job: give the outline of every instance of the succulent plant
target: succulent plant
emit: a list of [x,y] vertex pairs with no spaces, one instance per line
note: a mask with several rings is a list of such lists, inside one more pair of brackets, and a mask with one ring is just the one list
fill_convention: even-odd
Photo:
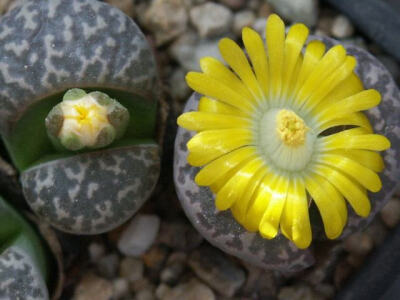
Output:
[[[370,221],[392,194],[399,177],[399,163],[393,158],[398,154],[400,143],[398,114],[400,105],[398,90],[388,72],[371,55],[355,47],[344,47],[331,40],[317,41],[311,37],[303,52],[308,36],[308,29],[302,24],[294,24],[285,35],[284,22],[276,15],[271,15],[267,21],[265,46],[261,37],[251,28],[243,28],[243,40],[247,56],[233,40],[222,39],[219,45],[222,56],[230,68],[213,58],[205,58],[200,61],[202,73],[189,72],[185,80],[197,92],[190,98],[178,123],[181,127],[178,131],[175,147],[175,182],[180,200],[191,221],[210,242],[228,252],[263,267],[285,271],[294,271],[307,267],[313,262],[312,249],[302,250],[310,246],[312,238],[327,238],[320,234],[321,222],[328,239],[340,238],[355,230],[360,230]],[[381,159],[377,151],[387,150]],[[363,113],[367,109],[367,118]]]
[[29,223],[8,204],[0,197],[0,299],[32,299],[45,300],[49,298],[49,294],[46,286],[46,282],[49,278],[49,272],[48,253],[41,240]]
[[160,148],[156,129],[160,122],[158,117],[160,92],[154,57],[145,37],[135,23],[120,11],[102,2],[91,0],[53,1],[28,1],[23,2],[3,17],[0,22],[0,132],[12,161],[21,174],[20,178],[25,198],[35,213],[60,230],[78,234],[94,234],[111,230],[131,217],[149,197],[158,179]]

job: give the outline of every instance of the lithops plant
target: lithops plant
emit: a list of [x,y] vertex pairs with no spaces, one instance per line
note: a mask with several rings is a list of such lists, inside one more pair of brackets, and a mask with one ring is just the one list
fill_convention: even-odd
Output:
[[149,197],[156,183],[159,173],[159,159],[160,151],[157,127],[160,123],[158,102],[160,92],[154,58],[145,37],[135,23],[120,11],[100,1],[88,0],[56,1],[37,0],[23,2],[0,20],[0,131],[12,161],[21,173],[20,179],[27,202],[38,215],[60,230],[78,234],[94,234],[111,230],[131,217]]
[[[202,73],[191,72],[186,76],[187,84],[197,92],[190,98],[178,123],[181,127],[176,137],[174,173],[178,196],[190,220],[210,242],[229,253],[265,268],[297,272],[313,263],[311,239],[337,239],[366,226],[392,194],[399,177],[400,163],[397,159],[400,146],[399,123],[400,104],[398,90],[387,70],[373,57],[360,48],[339,46],[327,39],[323,42],[308,37],[308,29],[302,24],[295,24],[285,33],[284,22],[276,15],[271,15],[267,21],[265,43],[253,29],[244,28],[242,36],[246,55],[233,40],[222,39],[219,45],[222,56],[229,67],[213,58],[205,58],[200,61]],[[320,226],[325,230],[324,236],[319,233]],[[378,151],[385,151],[382,158]]]
[[19,299],[31,299],[44,300],[49,299],[49,294],[47,289],[46,282],[49,278],[50,265],[48,261],[49,253],[43,245],[41,240],[29,223],[22,218],[15,210],[0,197],[0,299],[10,300]]

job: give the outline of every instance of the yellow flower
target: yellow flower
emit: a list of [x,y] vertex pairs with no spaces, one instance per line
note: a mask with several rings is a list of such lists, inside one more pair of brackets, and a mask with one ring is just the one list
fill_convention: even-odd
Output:
[[178,123],[181,127],[198,132],[187,144],[189,152],[188,161],[192,166],[203,166],[194,179],[198,185],[209,186],[215,194],[216,207],[220,210],[231,209],[234,218],[249,231],[259,231],[264,238],[273,239],[279,230],[299,248],[305,248],[310,245],[312,238],[308,209],[310,201],[314,201],[321,215],[327,237],[333,239],[340,235],[347,221],[346,199],[357,214],[365,218],[371,212],[367,191],[376,192],[381,189],[381,181],[377,174],[384,168],[383,160],[378,152],[390,148],[390,143],[386,137],[373,133],[370,123],[362,112],[379,104],[381,95],[375,90],[364,90],[361,82],[353,71],[356,64],[355,58],[347,55],[343,46],[337,45],[325,52],[325,45],[319,41],[312,41],[302,50],[308,36],[308,29],[302,24],[293,24],[285,37],[285,25],[277,15],[272,15],[267,19],[265,45],[260,35],[250,28],[243,28],[242,36],[247,56],[234,41],[225,38],[220,41],[219,48],[223,58],[230,68],[212,57],[206,57],[199,62],[203,73],[189,72],[186,78],[188,85],[197,92],[205,96],[200,99],[198,111],[185,113],[178,118]]

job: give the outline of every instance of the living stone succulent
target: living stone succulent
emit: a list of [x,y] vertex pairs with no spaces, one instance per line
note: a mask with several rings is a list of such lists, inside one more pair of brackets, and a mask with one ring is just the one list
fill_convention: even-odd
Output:
[[48,254],[40,239],[30,225],[8,204],[0,197],[0,299],[9,300],[20,299],[45,300],[49,298],[46,282],[49,278],[49,271]]
[[[267,86],[262,85],[258,90],[254,82],[272,82],[268,93],[264,94],[273,107],[279,97],[267,98],[274,93],[274,80],[280,81],[272,76],[278,74],[285,78],[286,72],[279,73],[280,65],[269,62],[270,69],[266,72],[271,78],[263,77],[263,55],[257,55],[250,42],[244,38],[244,42],[248,52],[248,57],[227,52],[223,53],[233,72],[219,63],[217,69],[217,62],[211,58],[206,58],[201,64],[203,73],[188,74],[187,82],[197,91],[204,87],[205,92],[211,91],[216,93],[202,95],[195,93],[190,97],[184,109],[187,117],[180,117],[177,122],[182,126],[178,131],[175,143],[174,178],[178,197],[187,215],[193,224],[208,241],[226,252],[265,269],[272,269],[288,272],[300,271],[314,263],[312,244],[307,248],[311,241],[307,240],[307,247],[301,244],[297,245],[294,233],[297,227],[304,226],[305,222],[293,222],[291,226],[285,227],[280,223],[280,230],[276,233],[277,226],[273,227],[277,236],[270,236],[260,229],[260,234],[250,225],[258,215],[252,212],[262,209],[268,201],[276,200],[283,193],[275,189],[274,180],[264,181],[258,185],[243,185],[244,180],[252,177],[255,159],[251,157],[241,165],[234,165],[238,160],[232,159],[218,165],[224,155],[235,155],[236,151],[241,151],[259,145],[252,140],[244,140],[240,125],[246,122],[246,112],[244,100],[252,101],[241,95],[247,95],[257,103],[265,98],[257,98],[258,92]],[[359,217],[349,205],[343,205],[348,214],[346,222],[333,218],[332,221],[342,222],[340,226],[342,230],[335,236],[328,236],[328,238],[342,238],[355,231],[365,228],[392,195],[400,177],[400,164],[398,160],[400,148],[400,97],[399,91],[390,74],[376,59],[365,51],[356,47],[350,46],[345,50],[358,61],[354,71],[365,89],[376,89],[383,99],[379,106],[366,111],[368,120],[364,117],[367,123],[371,122],[373,132],[388,137],[392,147],[383,153],[384,170],[380,175],[382,187],[378,193],[368,193],[371,204],[369,214]],[[321,234],[323,225],[327,228],[325,222],[326,213],[317,211],[315,201],[309,201],[311,196],[307,196],[306,210],[308,208],[313,238],[318,240],[327,238]],[[220,191],[225,192],[226,198],[236,200],[235,205],[255,194],[257,198],[249,200],[247,208],[243,205],[242,210],[246,216],[243,226],[239,225],[241,214],[234,207],[224,212],[217,207],[225,209],[222,196],[218,199]],[[217,172],[198,178],[209,165],[220,166]],[[327,49],[333,49],[337,42],[324,37],[323,42]],[[271,46],[269,57],[281,58],[283,51],[275,51]],[[206,113],[204,119],[199,118],[191,122],[196,110]],[[182,127],[199,128],[198,139],[193,139],[195,132]],[[264,188],[255,191],[272,191],[269,199],[268,192],[256,194],[253,190],[259,186]],[[286,157],[282,155],[274,157],[273,163],[278,163]],[[242,181],[229,180],[239,173],[244,178]],[[222,40],[220,46],[221,52],[226,49],[227,40]],[[366,191],[352,199],[360,203]],[[301,136],[307,132],[304,127],[295,125],[295,129],[303,132]],[[350,185],[349,190],[341,189],[346,195],[346,199],[351,198]],[[278,133],[284,141],[288,142],[280,129],[278,120]],[[254,71],[257,75],[257,81],[250,66],[247,58],[250,57]],[[236,199],[238,191],[231,191],[237,187],[244,193]],[[354,168],[353,179],[366,175],[357,173]],[[213,182],[209,186],[201,186],[196,182]],[[255,122],[248,126],[253,130],[259,129]],[[228,136],[231,125],[237,134]],[[204,160],[207,155],[215,155],[210,162]],[[295,55],[289,45],[285,53]],[[334,213],[335,207],[331,206],[325,212]],[[291,210],[292,216],[301,213],[297,210]],[[287,67],[292,61],[282,63],[281,67]],[[225,131],[225,136],[221,135],[216,138],[217,133]],[[219,118],[212,118],[213,114],[220,113]],[[298,123],[297,118],[291,117],[293,123]],[[286,108],[286,104],[276,105],[280,108]],[[231,183],[237,183],[233,187],[225,188]],[[228,147],[237,143],[240,148]],[[259,37],[257,46],[263,43]],[[316,87],[310,91],[322,91]],[[327,205],[336,199],[328,199]],[[233,81],[235,89],[229,87]],[[314,59],[317,63],[319,58],[315,55]],[[340,161],[335,168],[341,168]],[[274,39],[283,43],[283,39]],[[284,237],[291,237],[292,242]],[[328,174],[326,179],[332,181]],[[334,79],[334,75],[326,78]],[[221,173],[227,169],[229,173]],[[286,201],[286,193],[282,199]],[[343,148],[348,148],[345,142]],[[293,164],[299,163],[294,159]],[[315,36],[308,39],[315,40]],[[211,134],[206,135],[208,129]],[[272,34],[278,35],[275,30]],[[270,180],[272,177],[264,176]],[[213,80],[214,86],[210,87]],[[299,67],[295,70],[303,70]]]
[[159,173],[160,147],[156,127],[163,125],[158,116],[160,93],[155,61],[146,39],[134,22],[120,11],[103,2],[90,0],[53,1],[39,0],[26,0],[1,18],[0,25],[0,132],[13,163],[21,173],[20,178],[26,200],[38,215],[60,230],[78,234],[94,234],[111,230],[131,217],[149,197],[156,183]]

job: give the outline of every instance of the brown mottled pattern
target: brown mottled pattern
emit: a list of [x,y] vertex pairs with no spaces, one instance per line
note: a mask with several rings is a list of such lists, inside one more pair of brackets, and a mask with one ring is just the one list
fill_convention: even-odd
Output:
[[123,223],[135,213],[149,197],[157,181],[159,172],[159,146],[151,144],[147,145],[141,145],[110,149],[75,155],[75,156],[48,162],[31,168],[22,173],[21,180],[25,197],[32,209],[45,220],[60,230],[77,234],[96,234],[108,231]]
[[18,299],[31,300],[45,300],[49,299],[48,293],[46,285],[31,259],[24,251],[15,246],[5,250],[4,252],[0,254],[0,300],[14,300]]
[[155,61],[146,39],[137,26],[130,18],[117,9],[99,1],[91,0],[73,0],[69,1],[57,0],[27,0],[0,19],[0,132],[4,135],[8,135],[16,121],[31,104],[45,97],[65,90],[71,87],[96,87],[120,89],[144,96],[148,101],[156,101],[159,91],[154,88],[157,81]]

